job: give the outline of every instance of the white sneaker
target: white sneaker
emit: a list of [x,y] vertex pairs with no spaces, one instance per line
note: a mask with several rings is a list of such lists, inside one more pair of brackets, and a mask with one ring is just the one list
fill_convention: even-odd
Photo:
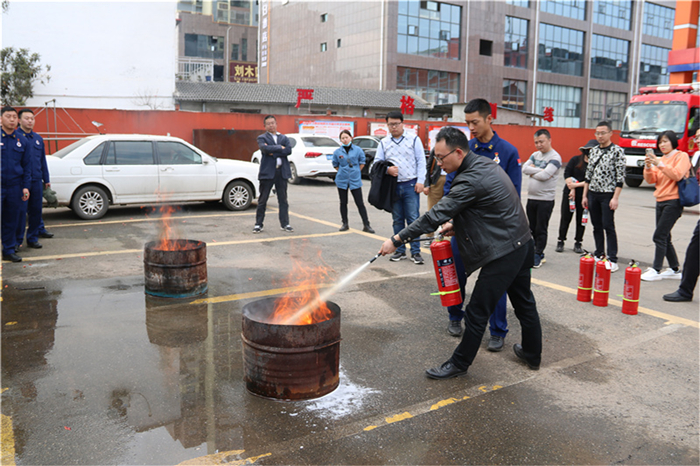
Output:
[[680,280],[682,277],[682,273],[680,268],[678,272],[675,271],[671,268],[667,268],[667,269],[661,272],[660,274],[663,280],[664,279],[671,279]]
[[619,267],[617,263],[615,262],[611,262],[611,273],[613,273],[619,270]]
[[595,263],[596,263],[604,259],[604,257],[602,256],[594,256],[594,259]]
[[650,267],[641,275],[641,280],[646,281],[658,281],[663,279],[661,273]]

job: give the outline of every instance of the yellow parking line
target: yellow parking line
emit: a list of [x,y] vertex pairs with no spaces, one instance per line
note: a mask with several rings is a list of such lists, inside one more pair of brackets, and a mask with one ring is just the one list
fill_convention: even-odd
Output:
[[0,464],[4,465],[13,466],[15,465],[15,446],[12,422],[12,418],[3,414],[0,414],[1,432],[1,440],[2,450]]

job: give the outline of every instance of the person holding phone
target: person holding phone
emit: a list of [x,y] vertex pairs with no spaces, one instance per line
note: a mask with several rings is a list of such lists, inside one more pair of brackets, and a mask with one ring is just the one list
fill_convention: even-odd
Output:
[[[663,156],[658,158],[651,147],[646,150],[644,174],[645,181],[656,186],[654,193],[657,201],[656,206],[656,229],[653,236],[655,247],[653,266],[649,268],[640,276],[643,281],[656,281],[664,279],[675,279],[680,280],[682,275],[679,266],[679,261],[671,239],[671,230],[682,213],[683,209],[679,199],[677,182],[683,179],[690,169],[690,160],[688,154],[677,150],[678,142],[675,132],[671,131],[664,131],[657,139],[657,147]],[[669,268],[662,271],[664,257],[668,262]]]

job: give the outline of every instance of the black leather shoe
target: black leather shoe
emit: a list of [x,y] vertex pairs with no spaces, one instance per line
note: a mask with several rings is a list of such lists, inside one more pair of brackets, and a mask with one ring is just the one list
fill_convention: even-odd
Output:
[[347,223],[343,223],[339,230],[340,231],[345,231],[349,230],[349,225]]
[[39,237],[44,238],[53,238],[54,236],[54,234],[47,231],[48,232],[39,233]]
[[458,337],[462,335],[463,331],[461,324],[461,319],[460,321],[450,320],[450,322],[448,328],[448,333],[452,336]]
[[495,335],[491,335],[487,349],[487,350],[493,352],[499,352],[503,350],[504,346],[504,337],[497,336]]
[[679,291],[678,290],[674,292],[669,294],[663,295],[663,299],[666,301],[673,302],[687,302],[692,301],[692,297],[689,298],[682,295],[681,295]]
[[36,249],[40,249],[44,246],[42,244],[38,242],[32,243],[28,242],[27,245],[30,248]]
[[367,232],[373,234],[375,234],[375,230],[368,224],[365,224],[363,228],[363,232]]
[[573,251],[577,254],[583,254],[584,251],[583,250],[580,242],[576,242],[574,246]]
[[3,254],[1,259],[13,262],[21,262],[22,260],[22,258],[16,254],[14,253],[10,254]]
[[564,241],[558,241],[555,251],[560,253],[564,251]]
[[523,353],[523,349],[521,345],[519,344],[514,344],[513,349],[516,356],[527,364],[528,367],[532,370],[539,370],[540,366],[539,364],[536,365],[529,362],[525,357]]
[[462,376],[467,374],[467,369],[463,370],[456,367],[449,360],[440,366],[426,370],[426,374],[428,378],[437,379],[447,379]]

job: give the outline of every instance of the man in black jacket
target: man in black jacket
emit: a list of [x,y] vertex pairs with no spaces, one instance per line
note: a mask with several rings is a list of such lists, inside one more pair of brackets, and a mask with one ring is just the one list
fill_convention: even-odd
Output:
[[449,360],[441,365],[426,371],[428,378],[445,379],[466,374],[478,351],[490,315],[500,297],[507,292],[522,327],[522,344],[513,345],[515,354],[534,370],[539,369],[541,358],[541,327],[534,297],[530,287],[530,270],[534,261],[534,245],[525,213],[513,184],[506,173],[494,162],[469,151],[465,134],[453,127],[444,127],[436,136],[435,158],[447,173],[457,172],[449,192],[428,212],[385,242],[379,252],[383,255],[390,254],[401,244],[441,226],[444,233],[456,236],[467,275],[481,269],[466,310],[465,320],[466,328],[460,343]]

